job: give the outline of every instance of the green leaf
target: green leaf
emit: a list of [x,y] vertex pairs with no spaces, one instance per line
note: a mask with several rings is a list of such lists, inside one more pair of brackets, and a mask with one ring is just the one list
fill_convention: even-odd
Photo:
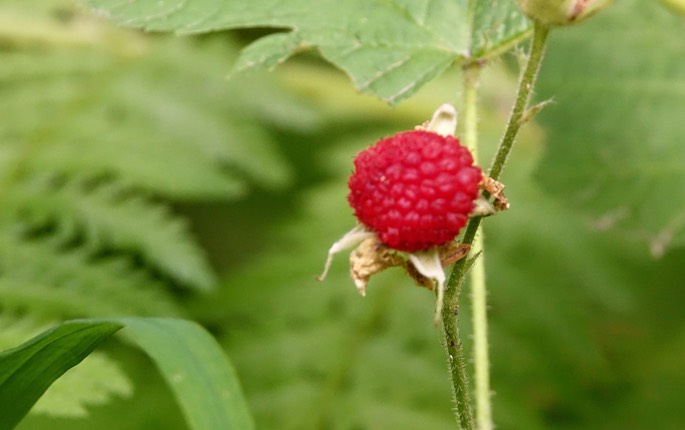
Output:
[[[107,403],[114,395],[121,396],[130,396],[133,384],[117,363],[104,352],[93,352],[77,366],[69,370],[49,387],[31,410],[30,413],[64,417],[85,417],[88,413],[87,406]],[[54,324],[54,321],[39,321],[33,316],[22,315],[4,310],[0,312],[0,351],[18,345],[44,331]],[[0,291],[0,295],[5,295],[6,291]]]
[[530,22],[521,14],[517,5],[511,0],[495,0],[485,1],[473,0],[470,4],[474,10],[472,35],[470,48],[472,60],[476,61],[496,56],[506,51],[531,34],[532,30]]
[[66,371],[80,362],[98,346],[102,341],[121,328],[121,325],[113,322],[92,322],[74,321],[62,324],[38,336],[16,348],[0,353],[0,404],[3,408],[0,412],[0,430],[10,430],[15,426],[50,385]]
[[[538,167],[537,181],[571,207],[581,209],[597,230],[618,229],[634,240],[647,242],[653,255],[660,256],[672,247],[685,245],[685,206],[679,196],[685,192],[685,130],[682,119],[685,101],[685,22],[653,2],[625,0],[589,21],[581,27],[555,34],[541,72],[538,93],[542,98],[553,96],[556,103],[542,112],[538,118],[545,128],[548,139],[545,154]],[[624,26],[630,21],[630,31]]]
[[253,428],[253,422],[241,392],[236,373],[223,351],[209,333],[196,323],[181,320],[154,318],[120,318],[113,320],[120,322],[127,327],[121,333],[135,343],[150,356],[156,364],[175,396],[192,430],[219,430],[228,429],[249,430]]
[[382,1],[352,0],[343,2],[331,0],[316,1],[298,0],[286,2],[254,2],[247,4],[239,0],[199,0],[160,2],[145,0],[122,2],[115,0],[86,0],[95,11],[123,25],[157,31],[168,30],[184,33],[196,33],[248,27],[267,27],[287,30],[263,37],[245,50],[235,66],[238,71],[258,67],[272,67],[301,50],[317,48],[323,57],[349,74],[357,90],[371,93],[390,103],[396,103],[412,94],[455,62],[468,60],[475,61],[491,56],[508,48],[528,34],[530,25],[510,0],[485,2],[474,0],[402,0]]
[[197,324],[181,320],[150,318],[115,318],[110,319],[76,320],[63,323],[16,348],[0,353],[0,430],[11,429],[19,422],[45,390],[49,386],[67,370],[80,362],[102,341],[123,327],[122,334],[137,345],[153,359],[175,396],[192,430],[253,429],[253,424],[245,403],[234,371],[226,356],[213,338]]

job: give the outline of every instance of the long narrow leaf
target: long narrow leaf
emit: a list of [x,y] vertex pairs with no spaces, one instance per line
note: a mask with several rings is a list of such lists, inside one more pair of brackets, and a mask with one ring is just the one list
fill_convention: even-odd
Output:
[[0,353],[0,430],[11,430],[25,415],[51,384],[68,370],[79,363],[95,349],[102,341],[121,328],[120,324],[113,322],[89,320],[78,320],[64,323],[37,336],[20,346]]
[[164,318],[123,318],[114,320],[126,325],[121,333],[134,342],[152,358],[173,392],[183,412],[190,427],[194,430],[225,430],[232,429],[247,430],[252,429],[254,425],[241,391],[236,374],[233,367],[220,347],[207,331],[197,324],[189,321]]
[[251,430],[254,426],[232,365],[211,335],[200,326],[192,322],[174,319],[156,318],[132,318],[93,319],[68,321],[37,336],[20,346],[0,353],[0,430],[10,430],[16,426],[50,385],[70,368],[78,364],[105,339],[123,327],[122,333],[151,357],[174,394],[192,430],[225,430],[230,429]]

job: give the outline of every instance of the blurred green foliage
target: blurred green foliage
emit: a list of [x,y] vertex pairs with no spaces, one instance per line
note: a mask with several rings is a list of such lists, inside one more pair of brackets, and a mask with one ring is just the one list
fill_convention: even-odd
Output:
[[[454,429],[441,333],[432,326],[433,297],[395,271],[372,280],[367,298],[360,298],[348,277],[343,255],[324,284],[315,283],[329,246],[355,223],[345,200],[345,182],[355,153],[380,137],[422,123],[440,102],[459,103],[459,74],[453,69],[392,110],[369,96],[355,94],[346,77],[308,54],[293,59],[272,74],[226,79],[240,48],[259,36],[250,32],[179,38],[120,30],[80,12],[66,1],[5,2],[0,9],[0,107],[3,119],[0,133],[0,346],[15,346],[50,321],[75,316],[126,314],[186,315],[204,324],[218,337],[235,364],[259,429]],[[666,247],[657,260],[641,242],[596,222],[596,205],[580,207],[571,197],[575,185],[604,184],[601,202],[637,202],[639,196],[655,197],[659,217],[644,216],[652,233],[660,216],[680,210],[684,171],[677,148],[685,135],[682,123],[683,22],[653,2],[624,1],[582,26],[553,34],[537,98],[555,97],[536,123],[527,125],[503,177],[513,209],[485,222],[495,420],[502,429],[681,429],[685,423],[680,397],[685,381],[684,250]],[[113,397],[106,406],[89,407],[89,419],[64,418],[65,406],[28,417],[19,429],[184,429],[186,424],[147,358],[115,343],[104,351],[118,371],[110,392],[124,394],[120,384],[130,379],[134,389],[132,397]],[[493,152],[514,96],[516,69],[497,62],[489,65],[481,89],[482,161]],[[616,175],[626,158],[664,147],[670,189],[659,182],[661,175],[642,168],[627,188]],[[469,333],[468,288],[462,296],[463,333]],[[597,163],[606,151],[620,154],[609,171]],[[87,383],[74,379],[65,388],[88,396]],[[636,43],[644,37],[660,41],[658,46]],[[641,194],[630,191],[644,181]],[[636,23],[630,29],[616,22]]]
[[[538,168],[538,178],[549,191],[563,195],[569,206],[580,208],[598,229],[620,229],[630,239],[646,243],[655,256],[662,256],[670,247],[685,245],[685,207],[678,197],[685,185],[682,118],[685,111],[685,15],[677,15],[655,2],[643,2],[631,0],[615,6],[608,12],[552,39],[538,88],[539,95],[552,96],[564,109],[547,109],[538,118],[549,133],[550,143]],[[624,22],[631,22],[630,29],[625,28]]]

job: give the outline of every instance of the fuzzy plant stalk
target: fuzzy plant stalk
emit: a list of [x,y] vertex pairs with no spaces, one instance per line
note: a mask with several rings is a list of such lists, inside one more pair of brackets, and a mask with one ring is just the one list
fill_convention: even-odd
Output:
[[[473,352],[475,392],[475,419],[478,430],[489,430],[493,428],[492,411],[490,396],[488,333],[487,310],[487,298],[486,279],[483,230],[481,226],[476,234],[472,245],[471,252],[478,257],[474,260],[470,273],[470,280],[472,311],[473,341]],[[464,74],[464,143],[470,150],[477,165],[479,163],[477,126],[478,122],[478,102],[477,97],[481,66],[478,62],[466,67]]]
[[[473,257],[456,262],[446,284],[444,303],[442,314],[451,377],[455,398],[457,420],[463,430],[490,430],[492,427],[488,355],[486,297],[484,266],[475,266],[479,253],[472,253]],[[499,179],[524,119],[530,98],[544,54],[549,28],[536,22],[526,65],[521,77],[514,105],[503,136],[490,168],[489,176],[495,180]],[[472,270],[475,281],[472,295],[474,310],[474,364],[476,376],[477,419],[478,427],[475,427],[469,394],[468,381],[465,370],[466,366],[458,325],[458,298],[467,273]],[[476,128],[477,117],[475,109],[477,82],[471,74],[476,72],[467,69],[465,76],[465,114],[466,118],[465,133],[465,144],[475,146],[477,137]],[[483,244],[477,241],[481,217],[474,217],[469,221],[461,243],[477,248]]]

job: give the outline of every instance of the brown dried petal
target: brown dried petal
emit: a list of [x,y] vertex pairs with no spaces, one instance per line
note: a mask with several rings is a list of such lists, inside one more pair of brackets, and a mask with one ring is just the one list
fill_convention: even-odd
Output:
[[487,176],[484,176],[480,184],[479,183],[480,188],[488,192],[494,199],[494,204],[496,209],[500,211],[509,209],[510,205],[506,197],[503,192],[505,185],[502,183],[491,178]]
[[[413,279],[418,286],[431,290],[435,289],[436,283],[434,279],[422,275],[410,261],[385,245],[377,237],[372,237],[363,241],[350,255],[350,275],[361,295],[365,295],[366,287],[371,276],[393,267],[403,267],[408,275]],[[449,243],[438,248],[441,263],[444,268],[465,257],[470,249],[470,245],[459,243]]]
[[350,255],[350,274],[361,295],[365,295],[366,286],[370,277],[391,267],[400,266],[406,266],[406,261],[401,257],[386,246],[375,237],[371,237],[363,241]]

